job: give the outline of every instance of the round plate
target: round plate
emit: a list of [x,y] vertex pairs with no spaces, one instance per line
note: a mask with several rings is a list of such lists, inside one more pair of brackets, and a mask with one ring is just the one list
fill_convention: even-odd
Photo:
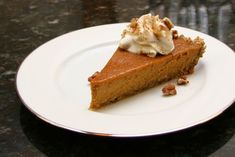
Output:
[[118,42],[121,34],[127,23],[120,23],[93,27],[79,30],[58,37],[44,44],[32,52],[24,61],[19,69],[16,82],[19,95],[27,108],[40,118],[51,124],[73,131],[104,136],[109,136],[128,137],[154,135],[172,132],[193,126],[204,122],[218,115],[231,105],[234,101],[235,87],[235,73],[233,72],[235,68],[235,56],[232,50],[224,44],[216,39],[205,34],[196,31],[181,27],[174,27],[181,34],[194,38],[198,36],[204,39],[207,46],[205,53],[199,62],[193,74],[188,76],[190,83],[185,86],[177,86],[177,95],[169,97],[162,97],[161,88],[166,83],[115,103],[97,111],[92,111],[88,110],[91,99],[90,87],[87,78],[97,71],[100,71],[115,51],[118,46]]

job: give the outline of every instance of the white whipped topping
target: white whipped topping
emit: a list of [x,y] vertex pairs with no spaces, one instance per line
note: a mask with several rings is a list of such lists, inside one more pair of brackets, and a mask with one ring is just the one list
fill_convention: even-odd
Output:
[[147,14],[142,16],[136,20],[132,20],[131,24],[127,26],[127,28],[123,31],[122,38],[119,43],[119,47],[128,51],[132,53],[141,54],[145,54],[151,57],[155,57],[158,53],[165,55],[169,54],[174,48],[173,36],[172,35],[171,28],[164,23],[158,16],[152,16],[151,14]]

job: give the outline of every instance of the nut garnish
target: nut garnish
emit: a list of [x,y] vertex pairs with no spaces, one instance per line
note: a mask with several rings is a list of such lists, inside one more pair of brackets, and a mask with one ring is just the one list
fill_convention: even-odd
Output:
[[165,17],[164,19],[163,17],[163,21],[164,23],[169,29],[170,31],[174,26],[174,25],[169,18]]
[[139,54],[143,54],[148,56],[151,57],[155,57],[158,53],[164,55],[171,53],[174,48],[174,44],[172,31],[171,29],[173,26],[172,22],[167,18],[161,19],[158,15],[154,16],[150,14],[146,14],[138,18],[133,18],[128,26],[124,29],[122,33],[122,37],[119,43],[119,47],[131,53]]
[[96,71],[93,75],[88,78],[88,81],[91,81],[94,77],[95,79],[95,76],[100,72]]
[[131,29],[132,28],[136,28],[137,26],[137,19],[139,18],[132,18],[130,24]]
[[186,76],[181,76],[177,81],[177,85],[185,85],[189,83],[189,81],[188,81]]
[[177,39],[178,38],[178,34],[177,30],[172,30],[172,33],[173,39]]
[[[162,36],[161,34],[161,30],[164,30],[168,28],[164,28],[162,25],[158,25],[156,22],[152,22],[152,29],[156,37],[158,37],[158,38]],[[153,21],[158,21],[159,20],[159,16],[158,15],[153,17]]]
[[131,21],[130,25],[129,25],[131,29],[132,27],[132,33],[134,34],[138,34],[139,32],[138,26],[137,22],[138,18],[132,18]]
[[174,84],[170,83],[166,85],[165,85],[162,90],[164,96],[176,95],[177,93],[176,89]]

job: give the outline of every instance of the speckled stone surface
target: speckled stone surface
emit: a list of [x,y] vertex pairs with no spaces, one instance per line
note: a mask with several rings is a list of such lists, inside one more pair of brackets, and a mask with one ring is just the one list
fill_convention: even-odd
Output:
[[45,42],[58,36],[71,31],[86,27],[104,24],[123,22],[129,21],[131,17],[137,17],[148,12],[170,17],[176,25],[192,28],[211,35],[226,43],[230,47],[235,51],[235,0],[229,0],[192,1],[180,0],[135,0],[131,1],[121,0],[115,0],[111,1],[105,0],[94,1],[82,0],[0,0],[0,157],[11,156],[41,157],[48,156],[126,156],[161,156],[188,157],[193,156],[230,157],[235,156],[235,106],[234,104],[219,116],[201,125],[181,131],[165,135],[139,138],[108,138],[85,135],[58,128],[40,120],[24,107],[17,95],[15,85],[15,78],[18,67],[25,57],[36,48]]

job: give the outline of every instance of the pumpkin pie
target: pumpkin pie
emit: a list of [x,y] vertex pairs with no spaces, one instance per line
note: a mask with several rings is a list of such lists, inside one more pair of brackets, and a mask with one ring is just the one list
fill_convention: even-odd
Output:
[[130,53],[128,49],[118,47],[113,55],[108,62],[100,72],[97,72],[88,79],[90,83],[92,98],[90,105],[90,109],[95,110],[106,105],[119,100],[135,94],[144,90],[155,86],[161,83],[184,75],[193,73],[195,65],[197,64],[205,49],[205,44],[203,40],[198,37],[193,40],[182,35],[178,37],[174,32],[173,35],[172,40],[175,48],[165,55],[157,54],[154,56],[151,54],[147,53],[147,55],[142,53],[142,49],[139,53]]

